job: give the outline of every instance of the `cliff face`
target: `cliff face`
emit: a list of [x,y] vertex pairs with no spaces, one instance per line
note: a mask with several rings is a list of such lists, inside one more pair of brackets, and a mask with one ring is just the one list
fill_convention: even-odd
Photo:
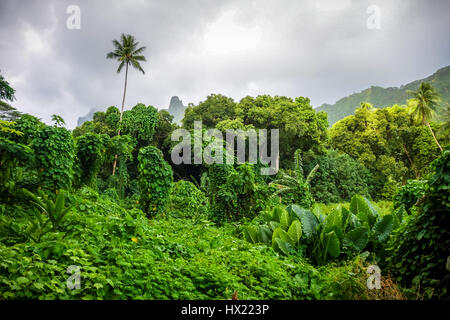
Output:
[[186,108],[183,104],[181,100],[176,96],[173,96],[170,101],[170,104],[168,110],[169,113],[174,116],[174,120],[173,121],[180,124],[184,116],[184,112]]

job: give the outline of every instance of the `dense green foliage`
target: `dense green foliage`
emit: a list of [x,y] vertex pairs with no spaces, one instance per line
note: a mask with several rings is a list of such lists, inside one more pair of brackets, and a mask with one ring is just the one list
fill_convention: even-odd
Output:
[[424,195],[426,189],[426,185],[427,181],[425,180],[409,180],[405,185],[398,189],[398,191],[394,194],[393,199],[393,205],[395,209],[403,205],[408,213],[411,213],[411,210],[415,205]]
[[429,298],[433,296],[443,298],[448,296],[448,291],[450,278],[448,270],[448,249],[450,245],[450,187],[450,149],[448,145],[444,152],[432,165],[434,172],[427,184],[423,201],[419,205],[417,212],[400,228],[396,231],[387,249],[387,262],[390,269],[397,277],[398,282],[408,286],[415,285],[425,297]]
[[192,182],[183,180],[178,180],[174,185],[171,191],[168,207],[168,211],[170,215],[175,217],[196,218],[205,217],[208,213],[208,200],[204,193],[195,186]]
[[371,173],[373,177],[370,195],[374,198],[390,199],[398,186],[412,178],[418,178],[428,173],[428,164],[439,155],[439,149],[429,131],[424,125],[416,123],[409,113],[408,108],[400,106],[395,106],[383,109],[373,109],[369,104],[364,104],[356,110],[355,115],[349,116],[337,122],[330,130],[331,144],[333,148],[347,154],[354,159],[362,163]]
[[310,172],[315,165],[319,165],[318,170],[311,179],[310,183],[310,187],[313,198],[320,203],[337,203],[349,201],[354,194],[359,194],[365,196],[369,196],[369,191],[371,180],[371,176],[370,171],[365,168],[359,161],[353,159],[345,153],[341,153],[334,150],[329,150],[326,154],[316,157],[305,166],[306,172]]
[[173,182],[173,173],[171,167],[164,159],[160,150],[152,146],[151,146],[140,149],[138,158],[139,164],[139,185],[141,197],[140,198],[140,203],[146,213],[152,215],[164,212]]
[[[141,103],[126,111],[111,106],[71,132],[64,128],[64,119],[53,114],[53,127],[28,114],[19,115],[15,122],[0,120],[0,299],[229,299],[237,292],[240,299],[403,299],[405,292],[409,297],[448,298],[448,272],[445,268],[449,244],[449,149],[441,153],[437,141],[445,141],[446,125],[414,117],[423,95],[422,111],[433,105],[430,86],[425,85],[407,105],[376,109],[364,102],[354,115],[341,120],[328,130],[327,114],[312,109],[309,99],[262,95],[237,101],[215,93],[199,104],[188,106],[182,124],[192,136],[185,143],[206,137],[209,128],[223,132],[229,129],[280,130],[279,173],[270,177],[262,174],[263,163],[239,163],[233,154],[234,162],[223,164],[173,164],[170,153],[175,146],[170,134],[178,127],[168,112]],[[220,139],[202,139],[200,151],[223,152],[224,159],[230,153]],[[368,272],[375,264],[382,268],[381,291],[367,287]],[[195,120],[203,120],[202,131],[193,131]],[[72,288],[77,271],[80,277],[79,287]]]
[[69,131],[62,127],[46,126],[37,132],[31,143],[36,159],[38,169],[40,185],[41,187],[49,190],[68,189],[71,187],[73,181],[75,152],[74,143]]
[[79,176],[80,184],[85,184],[90,186],[94,186],[95,180],[100,168],[103,158],[105,151],[106,138],[94,133],[88,133],[79,137],[75,140],[76,146],[76,151],[77,163],[79,164],[81,172],[80,171]]

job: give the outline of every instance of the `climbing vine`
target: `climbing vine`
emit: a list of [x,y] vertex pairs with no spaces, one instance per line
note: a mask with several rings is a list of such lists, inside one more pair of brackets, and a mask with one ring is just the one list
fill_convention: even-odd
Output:
[[170,192],[173,182],[173,173],[169,164],[164,160],[162,152],[158,148],[151,146],[140,149],[138,158],[139,164],[138,168],[139,174],[140,203],[144,210],[151,216],[153,216],[164,211]]

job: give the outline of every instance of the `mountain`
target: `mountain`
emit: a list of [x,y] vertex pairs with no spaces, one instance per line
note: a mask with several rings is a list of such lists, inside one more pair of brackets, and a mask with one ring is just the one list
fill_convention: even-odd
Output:
[[314,110],[319,111],[323,111],[327,112],[330,126],[339,120],[349,115],[353,114],[355,109],[360,106],[360,102],[368,102],[377,108],[382,108],[396,104],[405,104],[407,100],[411,98],[411,95],[407,94],[407,90],[416,90],[422,81],[429,82],[437,91],[441,97],[440,107],[437,113],[450,101],[450,65],[440,69],[432,75],[424,79],[414,81],[402,86],[385,88],[376,86],[373,86],[360,92],[352,94],[339,100],[334,105],[324,104]]
[[184,112],[186,108],[178,97],[179,96],[172,96],[171,100],[170,101],[169,107],[167,110],[174,118],[173,122],[176,123],[180,124],[184,116]]
[[91,121],[93,118],[93,114],[97,111],[95,110],[91,110],[84,116],[80,116],[77,121],[77,126],[81,126],[84,122],[89,121]]
[[[184,116],[184,112],[186,108],[183,104],[181,100],[176,96],[173,96],[170,101],[169,108],[164,110],[167,110],[170,114],[174,116],[174,120],[173,121],[180,124],[182,119]],[[79,117],[77,121],[77,126],[81,126],[84,122],[89,121],[91,121],[95,112],[100,111],[98,110],[92,109],[84,116]]]

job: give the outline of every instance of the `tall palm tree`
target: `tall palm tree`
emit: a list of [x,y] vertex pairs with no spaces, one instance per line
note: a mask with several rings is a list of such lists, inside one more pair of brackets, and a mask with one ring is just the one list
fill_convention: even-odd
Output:
[[411,112],[412,116],[420,121],[425,125],[427,125],[436,143],[441,151],[442,152],[443,150],[436,137],[429,123],[432,117],[436,107],[440,101],[438,93],[435,90],[430,84],[426,82],[422,82],[419,87],[417,91],[408,90],[408,93],[414,97],[414,102],[411,106]]
[[[118,60],[120,63],[116,73],[120,73],[120,72],[125,65],[125,79],[123,97],[121,110],[119,124],[118,135],[120,135],[120,126],[122,122],[123,112],[126,93],[127,84],[128,68],[130,64],[136,69],[140,71],[144,74],[146,73],[142,68],[139,62],[145,62],[146,60],[145,56],[141,55],[146,48],[145,46],[143,47],[137,48],[139,43],[135,39],[132,35],[121,34],[120,42],[117,40],[112,40],[115,50],[107,54],[106,58]],[[117,162],[117,155],[116,153],[113,165],[113,170],[112,175],[115,175],[115,173]]]

